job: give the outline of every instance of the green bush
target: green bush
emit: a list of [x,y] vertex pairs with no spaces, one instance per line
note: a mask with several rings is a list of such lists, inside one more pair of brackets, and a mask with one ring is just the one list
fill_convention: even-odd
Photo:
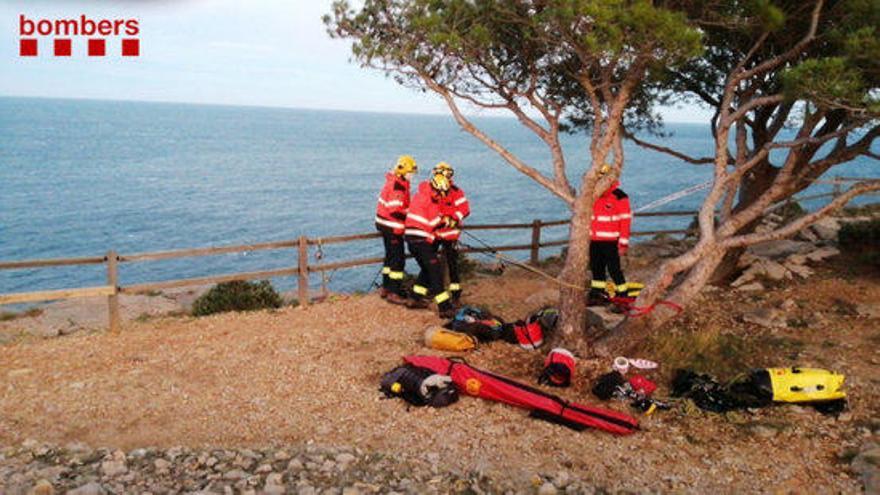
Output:
[[267,279],[259,282],[233,281],[218,284],[201,296],[194,302],[192,314],[196,316],[201,316],[230,311],[247,311],[282,307],[283,300]]
[[844,223],[838,233],[838,240],[841,251],[854,256],[857,261],[868,266],[880,266],[880,218],[862,222]]
[[846,223],[841,228],[838,233],[838,239],[840,246],[849,249],[876,249],[880,248],[880,218],[867,221]]

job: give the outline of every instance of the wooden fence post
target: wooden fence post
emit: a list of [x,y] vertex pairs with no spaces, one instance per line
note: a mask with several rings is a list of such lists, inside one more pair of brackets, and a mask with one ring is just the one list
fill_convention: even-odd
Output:
[[107,264],[107,284],[113,288],[113,293],[108,296],[108,319],[110,332],[115,334],[120,332],[120,325],[118,277],[118,258],[117,253],[113,250],[109,250],[106,256]]
[[542,222],[538,218],[532,224],[531,250],[530,255],[530,264],[536,266],[537,266],[540,260],[539,255]]
[[309,302],[309,287],[308,264],[308,238],[302,235],[299,239],[298,274],[298,295],[299,303],[304,306],[308,306]]

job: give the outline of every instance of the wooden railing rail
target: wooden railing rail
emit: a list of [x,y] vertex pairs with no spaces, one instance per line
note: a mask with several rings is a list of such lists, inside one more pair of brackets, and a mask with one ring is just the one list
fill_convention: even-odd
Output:
[[[309,264],[309,247],[362,241],[380,238],[379,233],[367,233],[323,237],[300,237],[296,239],[237,245],[194,248],[127,254],[118,254],[112,250],[103,256],[54,259],[43,259],[0,262],[0,270],[28,269],[63,266],[107,264],[107,285],[92,287],[0,294],[0,305],[86,297],[106,296],[108,300],[108,322],[110,330],[117,333],[120,327],[119,294],[139,294],[171,288],[213,284],[237,280],[249,280],[296,276],[299,302],[306,305],[310,303],[309,274],[383,263],[382,257],[369,257]],[[142,283],[120,286],[119,271],[124,264],[130,263],[281,249],[297,249],[296,266],[269,270],[234,273],[211,276]],[[493,246],[473,245],[467,241],[460,251],[467,253],[529,251],[529,262],[535,264],[539,261],[541,248],[566,246],[568,239],[542,240],[542,229],[569,224],[567,219],[549,221],[535,220],[530,223],[507,223],[467,225],[465,231],[531,229],[531,243]],[[636,213],[640,217],[693,216],[696,211]],[[648,236],[660,234],[685,234],[688,230],[667,230],[633,231],[632,236]]]

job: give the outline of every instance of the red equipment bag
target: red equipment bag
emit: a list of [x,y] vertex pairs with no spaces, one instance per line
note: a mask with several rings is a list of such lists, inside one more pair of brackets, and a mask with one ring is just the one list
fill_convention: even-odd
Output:
[[575,368],[575,359],[573,354],[568,350],[561,348],[554,348],[547,356],[545,360],[544,368],[538,379],[538,383],[552,386],[563,387],[569,386],[574,376]]
[[461,393],[501,402],[532,411],[532,416],[579,430],[589,427],[599,429],[620,435],[632,434],[638,429],[638,423],[636,419],[624,413],[570,402],[500,375],[475,368],[461,361],[455,361],[435,356],[416,356],[404,356],[404,361],[413,365],[430,369],[437,373],[450,376]]
[[650,396],[657,388],[656,384],[650,380],[641,375],[634,375],[628,380],[632,388],[635,392],[640,393],[646,396]]

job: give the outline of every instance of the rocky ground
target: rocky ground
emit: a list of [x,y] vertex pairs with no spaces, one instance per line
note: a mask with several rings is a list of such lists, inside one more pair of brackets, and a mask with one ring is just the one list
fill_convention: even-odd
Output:
[[[577,432],[529,419],[522,410],[468,397],[445,409],[410,408],[399,400],[383,400],[377,390],[379,377],[408,353],[431,353],[420,342],[424,328],[438,322],[431,313],[386,305],[375,294],[342,296],[308,307],[194,318],[179,315],[129,319],[118,337],[95,329],[52,338],[32,337],[24,330],[28,317],[3,323],[15,337],[0,348],[0,493],[369,493],[544,493],[668,492],[853,493],[878,491],[880,383],[880,271],[833,252],[831,239],[802,238],[751,251],[763,268],[736,290],[715,287],[702,294],[692,310],[653,337],[643,357],[660,361],[661,369],[648,376],[661,384],[661,397],[674,367],[687,366],[728,378],[751,367],[803,365],[830,368],[846,374],[850,408],[838,417],[824,416],[810,408],[788,405],[721,415],[700,412],[682,402],[671,410],[640,418],[642,431],[624,439],[596,431]],[[501,276],[480,276],[467,284],[468,299],[513,320],[555,299],[556,289],[543,278],[511,267]],[[484,345],[464,357],[471,363],[533,384],[545,353],[525,351],[500,342]],[[595,405],[590,383],[609,363],[580,361],[575,386],[560,393],[567,398]],[[674,241],[641,245],[629,263],[632,275],[681,248]],[[774,279],[765,259],[781,264],[789,273]],[[812,271],[806,278],[790,267],[798,265]],[[620,315],[597,313],[609,325]],[[604,403],[608,407],[631,411],[625,403]],[[764,290],[741,290],[750,283],[760,283]]]

